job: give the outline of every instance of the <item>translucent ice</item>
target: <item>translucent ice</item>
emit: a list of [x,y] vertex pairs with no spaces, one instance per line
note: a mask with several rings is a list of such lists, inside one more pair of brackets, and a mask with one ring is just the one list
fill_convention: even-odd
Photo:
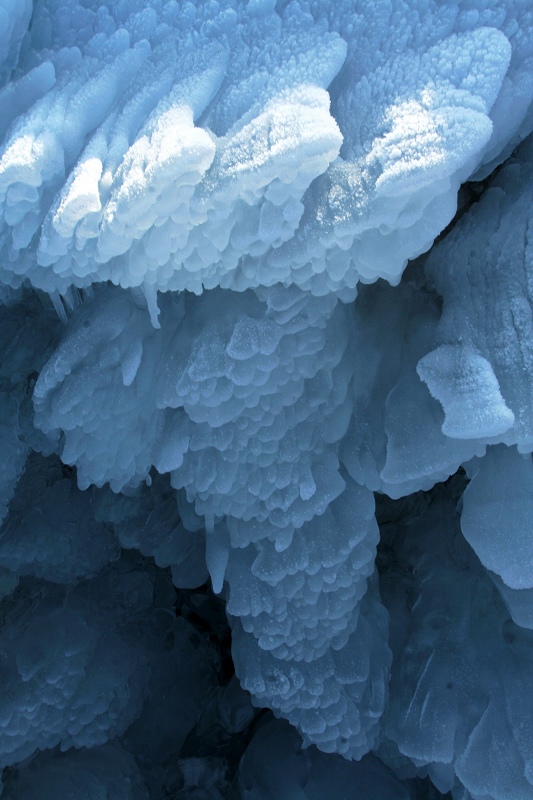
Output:
[[533,517],[533,467],[531,455],[521,455],[513,448],[499,446],[489,450],[485,458],[480,461],[475,460],[468,470],[472,479],[464,494],[461,515],[461,528],[464,535],[486,568],[491,571],[504,601],[508,606],[514,621],[529,628],[533,628],[533,539],[531,530]]

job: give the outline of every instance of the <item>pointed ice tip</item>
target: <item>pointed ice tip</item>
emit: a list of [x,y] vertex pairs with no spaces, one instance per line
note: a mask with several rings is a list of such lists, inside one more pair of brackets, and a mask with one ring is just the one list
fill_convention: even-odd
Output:
[[226,571],[229,559],[230,544],[228,531],[225,525],[219,525],[215,531],[213,519],[206,518],[206,562],[209,573],[211,577],[213,592],[218,595],[222,590],[224,583]]
[[66,325],[68,321],[66,312],[61,295],[56,291],[48,294],[53,304],[55,310],[60,320]]
[[145,297],[150,318],[151,323],[154,329],[160,329],[161,327],[159,320],[159,315],[160,311],[157,300],[157,288],[153,285],[144,283],[142,286],[142,290]]

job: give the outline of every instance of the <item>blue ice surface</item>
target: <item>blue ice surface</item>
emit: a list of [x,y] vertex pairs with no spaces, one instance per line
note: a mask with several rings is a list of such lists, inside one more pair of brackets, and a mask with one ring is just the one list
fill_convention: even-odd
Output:
[[7,800],[47,800],[69,796],[90,800],[239,799],[533,800],[533,17],[530,0],[227,0],[0,0],[0,791]]

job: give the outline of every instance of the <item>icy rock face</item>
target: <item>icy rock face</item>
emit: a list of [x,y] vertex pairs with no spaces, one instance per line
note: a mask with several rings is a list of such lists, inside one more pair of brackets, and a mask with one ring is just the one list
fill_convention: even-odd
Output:
[[[239,772],[239,786],[243,800],[276,800],[281,797],[297,797],[303,800],[324,800],[328,797],[342,797],[348,800],[372,800],[378,796],[392,800],[410,800],[412,795],[409,787],[404,785],[371,754],[358,763],[345,761],[335,756],[329,758],[315,748],[302,751],[298,735],[286,723],[275,721],[266,724],[258,730],[242,761]],[[277,769],[271,769],[273,763]]]
[[32,0],[2,0],[0,7],[1,28],[0,37],[0,60],[1,74],[3,81],[7,78],[17,58],[21,42],[32,16],[33,4]]
[[533,298],[533,223],[532,198],[533,168],[532,163],[533,141],[530,137],[491,182],[485,194],[427,259],[426,273],[443,299],[443,312],[435,337],[435,348],[418,363],[417,370],[443,408],[446,417],[442,429],[447,436],[463,440],[476,439],[517,445],[521,453],[533,450],[533,410],[532,406],[533,330],[532,316]]
[[2,451],[0,466],[0,523],[6,514],[8,504],[32,447],[41,450],[45,444],[33,425],[32,391],[39,371],[49,356],[55,344],[59,326],[51,309],[46,310],[36,298],[29,295],[11,297],[7,294],[1,299],[6,303],[0,305],[0,347],[2,354],[0,365],[0,440]]
[[142,777],[133,757],[115,744],[88,749],[72,750],[60,755],[51,751],[45,751],[33,760],[15,776],[7,780],[4,786],[3,797],[7,800],[33,800],[38,797],[42,800],[55,800],[59,797],[79,797],[88,800],[148,800],[149,796]]
[[8,518],[0,529],[0,566],[20,575],[30,575],[56,583],[69,583],[78,579],[92,577],[103,567],[119,557],[119,547],[116,535],[110,527],[96,521],[94,515],[94,498],[91,493],[78,490],[69,478],[64,475],[61,462],[55,457],[44,458],[33,454],[28,460],[16,494],[10,505]]
[[187,502],[183,492],[177,493],[171,487],[168,475],[162,476],[156,475],[150,486],[144,485],[128,496],[122,494],[118,499],[115,494],[105,489],[96,493],[94,511],[96,519],[111,527],[122,548],[138,550],[145,556],[152,557],[159,568],[171,567],[174,585],[182,589],[199,587],[207,581],[209,576],[205,559],[205,535],[203,519],[196,514],[193,507]]
[[493,578],[515,622],[527,628],[533,628],[533,540],[531,534],[531,521],[533,517],[533,465],[531,455],[520,455],[514,448],[498,447],[489,449],[485,458],[468,466],[471,482],[464,493],[461,516],[461,531]]
[[[172,0],[0,0],[0,683],[0,761],[4,791],[14,799],[43,794],[140,798],[227,796],[324,799],[343,794],[425,800],[450,791],[454,800],[533,800],[531,686],[533,610],[532,502],[533,480],[532,168],[533,18],[529,0],[407,0],[273,0],[176,2]],[[283,721],[258,723],[256,708],[268,708]]]
[[461,464],[485,453],[485,446],[477,440],[463,441],[449,438],[443,431],[444,414],[440,405],[417,374],[417,364],[430,348],[439,320],[438,296],[429,291],[423,275],[412,270],[395,290],[384,282],[362,288],[354,308],[355,332],[353,394],[353,412],[347,433],[341,442],[340,459],[353,479],[374,491],[382,491],[394,499],[421,490],[428,490],[438,481],[447,479]]
[[165,585],[158,576],[154,577],[125,563],[120,569],[105,570],[94,580],[80,583],[70,590],[42,582],[22,583],[3,609],[1,682],[3,686],[0,738],[1,763],[10,765],[31,755],[38,749],[50,748],[60,744],[62,749],[98,746],[122,733],[141,713],[152,669],[164,670],[165,650],[158,636],[161,632],[156,609],[164,599]]
[[453,791],[453,797],[463,798],[463,786],[475,800],[531,797],[533,784],[532,761],[533,745],[529,706],[523,700],[532,696],[533,639],[530,631],[519,627],[513,622],[494,585],[461,535],[458,514],[453,511],[458,494],[453,487],[447,496],[443,489],[405,525],[400,525],[392,546],[396,565],[388,574],[383,595],[391,614],[391,624],[396,628],[390,702],[384,722],[384,733],[395,742],[401,754],[410,758],[419,769],[427,773],[442,792]]

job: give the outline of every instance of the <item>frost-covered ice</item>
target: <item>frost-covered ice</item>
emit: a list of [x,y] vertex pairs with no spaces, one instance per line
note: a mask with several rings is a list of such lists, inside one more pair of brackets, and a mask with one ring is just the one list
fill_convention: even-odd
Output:
[[378,533],[373,511],[373,500],[371,492],[350,482],[344,493],[330,505],[326,512],[298,530],[287,548],[278,554],[273,544],[266,542],[231,551],[226,574],[228,583],[227,608],[232,624],[235,667],[244,687],[250,691],[257,704],[268,705],[292,722],[302,733],[306,743],[315,743],[326,752],[338,752],[349,758],[359,758],[371,749],[377,737],[378,722],[386,703],[390,661],[387,643],[388,617],[380,602],[373,570]]
[[[432,3],[416,8],[400,1],[387,7],[367,2],[281,4],[276,14],[270,2],[218,4],[137,3],[72,3],[37,2],[17,63],[17,79],[32,75],[32,104],[27,108],[23,91],[8,103],[12,118],[0,155],[0,208],[3,281],[17,286],[25,275],[33,285],[53,293],[107,279],[120,286],[141,286],[150,297],[156,289],[243,288],[289,282],[318,294],[341,292],[381,276],[397,284],[407,259],[425,250],[454,214],[456,193],[462,181],[494,161],[527,131],[532,90],[528,88],[530,9],[524,0],[469,9]],[[28,15],[11,13],[14,43]]]
[[329,800],[348,791],[354,799],[434,800],[450,791],[454,800],[533,800],[533,641],[533,13],[530,0],[228,0],[20,0],[0,0],[0,758],[0,791],[10,800],[56,797],[233,800]]
[[[0,747],[2,765],[11,765],[41,750],[60,745],[62,750],[100,745],[123,733],[133,723],[142,729],[144,716],[150,716],[150,710],[142,710],[146,695],[151,691],[151,675],[155,672],[159,677],[158,686],[178,676],[171,662],[184,659],[200,680],[196,692],[201,692],[201,650],[192,646],[186,625],[173,621],[167,604],[174,599],[168,579],[125,562],[115,569],[105,569],[94,579],[69,587],[26,579],[5,602],[2,636],[3,658],[1,667],[3,691],[1,704]],[[188,731],[185,714],[173,724],[184,739]],[[177,652],[172,653],[172,640],[177,640]],[[129,736],[135,739],[135,728],[130,728]],[[184,704],[191,704],[191,690]]]
[[418,372],[443,407],[445,415],[443,431],[452,438],[475,439],[516,444],[522,453],[533,450],[532,373],[533,365],[532,280],[532,231],[533,139],[529,138],[498,173],[480,200],[429,257],[426,270],[428,276],[443,299],[443,312],[435,337],[435,348],[417,365]]

